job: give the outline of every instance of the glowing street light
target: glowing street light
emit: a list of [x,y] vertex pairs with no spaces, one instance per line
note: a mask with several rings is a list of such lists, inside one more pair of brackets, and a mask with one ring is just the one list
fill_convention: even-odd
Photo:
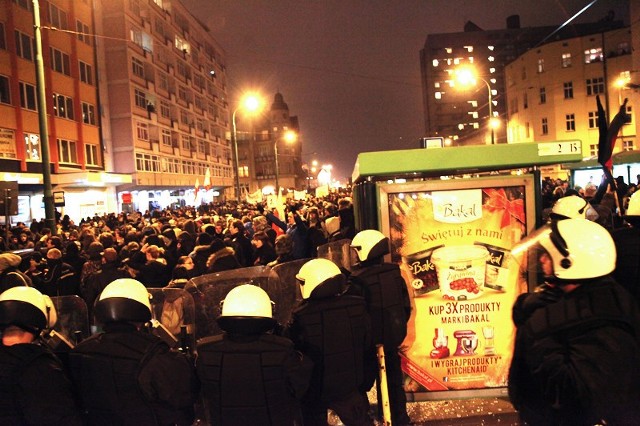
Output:
[[499,119],[493,117],[493,106],[491,86],[488,81],[481,77],[477,76],[475,72],[471,68],[461,67],[454,71],[455,77],[457,82],[464,86],[475,86],[477,78],[478,79],[482,80],[486,85],[488,92],[489,119],[488,126],[491,132],[491,144],[495,144],[495,129],[499,127],[500,125]]
[[261,98],[253,94],[249,94],[244,96],[241,102],[232,114],[232,142],[234,150],[235,183],[235,196],[237,200],[240,200],[239,162],[238,151],[237,131],[236,124],[236,113],[241,109],[251,113],[258,111],[261,106]]
[[[274,145],[275,167],[275,180],[276,194],[278,195],[280,190],[279,181],[279,172],[278,149],[278,143],[279,139],[277,136]],[[287,130],[282,135],[282,139],[286,142],[290,144],[296,142],[297,138],[297,133],[291,130]]]

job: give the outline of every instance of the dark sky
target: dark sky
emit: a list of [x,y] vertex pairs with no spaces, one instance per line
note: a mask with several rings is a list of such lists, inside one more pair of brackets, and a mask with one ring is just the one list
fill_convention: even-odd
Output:
[[[240,92],[250,89],[258,90],[267,97],[269,107],[276,92],[282,93],[292,115],[299,116],[304,161],[316,160],[334,165],[334,176],[342,180],[351,175],[358,152],[416,148],[424,130],[421,92],[419,54],[429,33],[461,32],[466,21],[471,20],[483,29],[501,29],[506,27],[506,17],[518,13],[522,27],[561,24],[593,0],[181,0],[208,27],[227,53],[228,91],[231,108],[235,108]],[[598,0],[578,21],[596,22],[613,9],[621,20],[628,0]]]

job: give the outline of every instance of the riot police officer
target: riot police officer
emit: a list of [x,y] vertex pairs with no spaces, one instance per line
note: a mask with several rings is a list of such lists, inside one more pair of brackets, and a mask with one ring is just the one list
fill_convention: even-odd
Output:
[[43,330],[54,326],[57,318],[56,311],[50,298],[32,287],[13,287],[0,294],[0,330],[2,334],[2,343],[0,347],[0,425],[32,425],[36,424],[59,425],[81,425],[81,417],[73,396],[72,385],[65,373],[61,362],[43,342],[40,337]]
[[305,263],[296,276],[301,288],[303,302],[293,311],[288,333],[298,350],[313,359],[314,367],[310,387],[302,401],[304,425],[327,425],[327,408],[331,408],[340,418],[345,425],[368,425],[373,424],[368,414],[369,405],[367,400],[359,391],[363,381],[363,365],[365,352],[371,347],[370,332],[370,320],[366,312],[365,302],[362,297],[344,294],[346,279],[337,265],[327,259],[317,258]]
[[148,292],[143,284],[133,279],[123,278],[114,281],[105,287],[95,304],[94,313],[96,321],[103,326],[104,332],[95,335],[80,343],[70,354],[70,364],[73,379],[79,391],[88,424],[95,425],[131,424],[158,425],[190,425],[194,419],[193,406],[197,396],[197,384],[193,367],[185,355],[171,351],[166,343],[143,329],[144,324],[152,318]]
[[[361,231],[352,239],[351,248],[357,253],[357,262],[349,278],[350,292],[363,295],[366,300],[372,324],[373,345],[383,344],[384,348],[388,385],[388,389],[392,420],[392,424],[402,425],[411,423],[406,410],[406,397],[403,386],[403,374],[398,350],[407,334],[407,323],[410,317],[411,305],[407,287],[397,264],[384,262],[384,256],[389,253],[389,239],[377,230],[370,229]],[[374,347],[368,354],[365,360],[365,378],[362,392],[366,393],[373,385],[378,375],[378,368],[376,352]],[[378,395],[381,395],[378,382]],[[381,402],[379,397],[379,408]]]
[[308,386],[313,362],[295,350],[291,340],[269,333],[277,323],[273,318],[272,303],[265,291],[254,285],[246,284],[233,288],[223,301],[221,316],[216,320],[225,333],[203,339],[198,343],[197,373],[201,383],[204,402],[209,423],[217,425],[291,425],[300,422],[300,409],[298,401],[304,394]]
[[[513,319],[517,329],[513,356],[509,373],[509,397],[524,423],[534,425],[592,425],[596,424],[635,425],[639,416],[640,384],[640,314],[637,305],[629,293],[612,278],[616,262],[616,250],[611,235],[604,227],[582,218],[572,218],[552,222],[531,234],[511,249],[511,256],[532,274],[541,269],[547,283],[543,291],[519,295],[513,307]],[[533,255],[538,255],[538,262],[531,261]]]

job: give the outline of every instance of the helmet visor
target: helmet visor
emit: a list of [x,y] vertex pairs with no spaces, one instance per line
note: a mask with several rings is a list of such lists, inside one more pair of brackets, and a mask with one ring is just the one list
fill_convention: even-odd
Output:
[[552,233],[552,228],[551,224],[547,224],[533,232],[513,247],[511,251],[512,259],[518,264],[521,276],[527,277],[529,283],[541,283],[553,275],[552,261],[549,253],[545,246],[548,246]]

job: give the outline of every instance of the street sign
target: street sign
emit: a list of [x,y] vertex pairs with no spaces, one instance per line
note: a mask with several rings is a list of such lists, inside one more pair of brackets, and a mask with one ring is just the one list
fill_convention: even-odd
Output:
[[64,207],[65,205],[65,200],[64,191],[56,191],[58,192],[53,192],[53,196],[54,206],[57,207]]
[[425,137],[420,140],[421,148],[429,149],[432,148],[442,148],[444,145],[444,138],[442,137]]

